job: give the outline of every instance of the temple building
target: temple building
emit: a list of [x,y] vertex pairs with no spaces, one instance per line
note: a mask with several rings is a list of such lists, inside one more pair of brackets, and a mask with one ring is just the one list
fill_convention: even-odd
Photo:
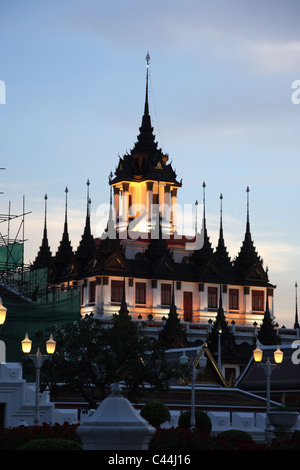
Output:
[[61,241],[56,253],[52,254],[48,243],[46,199],[44,229],[42,243],[32,268],[47,268],[49,288],[65,289],[73,287],[81,291],[81,315],[92,314],[103,319],[108,319],[120,309],[121,303],[125,297],[128,310],[133,319],[150,321],[165,322],[170,312],[176,311],[177,318],[191,329],[207,329],[209,324],[216,319],[221,306],[227,323],[231,328],[261,325],[266,310],[274,317],[274,286],[269,280],[269,274],[256,250],[251,233],[249,215],[249,189],[245,187],[245,231],[240,250],[233,260],[229,256],[224,239],[222,213],[222,196],[220,196],[220,222],[218,243],[216,247],[212,246],[206,221],[205,178],[201,178],[203,203],[203,212],[200,230],[196,226],[193,238],[180,234],[178,220],[178,202],[182,185],[173,168],[168,155],[161,150],[156,141],[149,111],[148,94],[148,79],[149,58],[147,54],[146,89],[143,116],[137,139],[131,151],[118,158],[115,170],[109,177],[108,198],[111,204],[106,229],[101,237],[94,237],[91,231],[90,185],[87,181],[87,208],[85,224],[79,246],[74,250],[68,233],[67,188],[64,226]]

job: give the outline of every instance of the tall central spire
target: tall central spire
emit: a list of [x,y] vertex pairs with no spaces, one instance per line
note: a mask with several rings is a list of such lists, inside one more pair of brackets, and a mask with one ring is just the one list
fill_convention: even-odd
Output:
[[147,52],[146,59],[147,64],[146,73],[146,90],[145,97],[144,112],[140,129],[140,133],[138,137],[138,141],[135,145],[134,150],[133,148],[132,153],[149,154],[149,153],[157,151],[157,144],[155,141],[155,137],[153,133],[153,128],[151,124],[151,120],[149,110],[149,68],[150,56]]
[[147,65],[146,74],[146,93],[145,100],[144,113],[144,117],[147,116],[150,118],[149,111],[149,103],[148,99],[149,87],[149,66],[150,58],[149,51],[146,56]]
[[152,125],[149,109],[149,92],[150,74],[149,70],[150,60],[150,56],[148,52],[146,56],[146,84],[144,108],[142,117],[141,124],[137,138],[132,149],[119,159],[118,165],[114,173],[115,177],[110,179],[110,185],[114,186],[120,182],[143,181],[149,180],[166,182],[178,188],[183,184],[177,181],[177,177],[176,173],[172,167],[171,163],[168,164],[169,156],[162,151],[158,146]]

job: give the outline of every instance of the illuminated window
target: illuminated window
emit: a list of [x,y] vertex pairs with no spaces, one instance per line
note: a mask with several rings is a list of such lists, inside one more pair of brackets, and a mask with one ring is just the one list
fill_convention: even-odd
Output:
[[146,284],[141,282],[136,282],[135,287],[135,300],[137,304],[145,304],[146,302]]
[[123,293],[123,281],[116,280],[112,280],[111,283],[111,302],[120,302],[122,301]]
[[158,194],[153,194],[152,199],[153,204],[156,205],[154,204],[159,204],[159,198]]
[[208,308],[217,308],[217,305],[218,291],[217,287],[208,287]]
[[89,284],[90,288],[89,297],[90,295],[89,302],[90,304],[94,304],[95,302],[96,286],[96,281],[91,281]]
[[238,310],[239,308],[239,293],[238,289],[229,289],[229,309],[234,310]]
[[84,303],[84,282],[81,286],[81,305],[85,304]]
[[264,309],[264,293],[263,291],[253,290],[252,293],[252,310],[259,311],[263,311]]
[[161,305],[171,305],[171,284],[161,284]]

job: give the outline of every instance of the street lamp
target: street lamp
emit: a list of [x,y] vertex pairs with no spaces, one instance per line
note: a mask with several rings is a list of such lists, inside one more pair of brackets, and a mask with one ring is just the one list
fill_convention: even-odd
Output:
[[6,315],[7,309],[3,306],[2,299],[1,297],[0,299],[0,325],[2,326],[4,323],[6,319]]
[[29,338],[27,332],[23,341],[22,339],[22,351],[26,354],[28,358],[32,359],[36,370],[36,392],[35,399],[34,422],[35,425],[40,425],[39,393],[40,393],[40,370],[45,360],[52,356],[55,351],[56,343],[53,338],[51,333],[49,340],[46,343],[46,349],[47,353],[46,355],[42,355],[38,347],[36,354],[32,355],[30,354],[32,342]]
[[[205,354],[201,354],[202,351],[201,350],[193,361],[192,368],[192,378],[191,401],[191,411],[190,430],[193,431],[196,429],[195,408],[195,383],[196,367],[198,363],[199,365],[199,369],[201,374],[203,374],[206,366],[207,360],[207,358],[203,355]],[[188,359],[184,351],[181,357],[180,358],[180,363],[185,365],[188,361]]]
[[253,355],[255,362],[259,363],[260,367],[264,369],[266,375],[267,383],[267,391],[266,414],[266,424],[265,433],[266,443],[270,443],[271,440],[270,435],[271,431],[269,422],[268,413],[270,410],[270,380],[273,369],[271,369],[282,363],[283,358],[283,354],[278,345],[276,351],[274,351],[274,358],[275,364],[272,364],[268,356],[266,363],[264,364],[261,363],[263,355],[263,351],[257,345],[255,350],[253,351]]
[[[0,298],[0,331],[6,319],[6,316],[7,310],[3,305],[1,297]],[[5,362],[6,360],[6,346],[4,341],[0,341],[0,363]]]

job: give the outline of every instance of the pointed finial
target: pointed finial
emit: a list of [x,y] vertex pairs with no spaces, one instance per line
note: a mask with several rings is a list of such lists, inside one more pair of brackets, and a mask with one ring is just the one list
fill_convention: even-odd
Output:
[[148,72],[149,66],[150,56],[148,52],[146,56],[147,65],[146,82],[146,95],[145,100],[144,115],[147,116],[149,115],[149,111],[148,96],[148,86],[149,76]]
[[65,204],[65,223],[67,220],[67,199],[68,189],[66,186],[65,191],[66,195]]
[[197,211],[198,206],[198,202],[196,199],[195,204],[196,208],[195,215],[195,234],[197,237],[197,232],[198,228],[197,227],[197,214],[198,216]]
[[222,230],[222,204],[223,196],[221,192],[220,197],[220,230]]
[[150,57],[149,52],[147,52],[146,58],[145,58],[147,62],[147,67],[149,67]]
[[294,329],[295,329],[299,328],[298,315],[298,310],[297,293],[297,289],[298,285],[296,281],[295,284],[295,318]]
[[89,193],[89,189],[90,183],[89,178],[86,183],[87,185],[87,215],[91,215],[89,214],[89,210],[90,208],[89,207],[91,203],[91,201]]
[[46,193],[44,197],[45,202],[44,215],[44,228],[46,229],[47,212],[47,200],[48,198]]
[[249,194],[250,190],[248,185],[246,190],[247,194],[247,231],[250,231],[250,227],[249,212]]
[[205,225],[205,191],[206,185],[204,181],[202,185],[203,189],[203,222]]

